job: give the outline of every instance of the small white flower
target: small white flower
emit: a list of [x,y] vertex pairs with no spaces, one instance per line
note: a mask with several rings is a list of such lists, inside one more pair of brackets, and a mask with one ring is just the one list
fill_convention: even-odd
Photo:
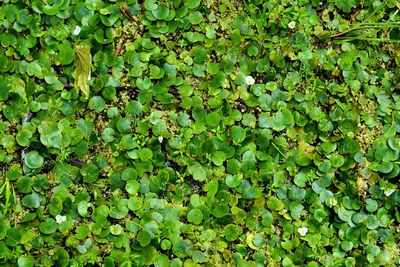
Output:
[[78,26],[76,26],[73,32],[74,35],[79,35],[79,34],[81,30],[82,29]]
[[300,227],[302,228],[298,228],[298,232],[301,236],[305,236],[307,234],[308,230],[308,228],[306,227]]
[[161,136],[160,137],[159,135],[158,140],[161,144],[163,141],[163,137]]
[[295,21],[291,21],[288,23],[288,26],[290,29],[294,29],[296,26],[296,22]]
[[251,76],[246,76],[245,79],[246,84],[249,85],[253,85],[255,82],[254,78]]
[[57,215],[55,218],[57,223],[60,224],[63,222],[65,222],[67,218],[65,217],[67,216]]
[[395,189],[389,189],[384,191],[385,196],[389,197],[389,196],[395,192]]

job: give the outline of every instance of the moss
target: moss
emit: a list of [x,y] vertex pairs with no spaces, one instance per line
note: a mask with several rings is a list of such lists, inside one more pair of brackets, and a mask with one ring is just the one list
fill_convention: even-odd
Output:
[[366,154],[368,150],[376,139],[378,137],[383,133],[381,131],[382,125],[380,124],[376,126],[378,127],[374,128],[370,128],[364,124],[360,123],[358,125],[358,131],[356,135],[354,137],[358,142],[360,146],[360,149],[363,154]]

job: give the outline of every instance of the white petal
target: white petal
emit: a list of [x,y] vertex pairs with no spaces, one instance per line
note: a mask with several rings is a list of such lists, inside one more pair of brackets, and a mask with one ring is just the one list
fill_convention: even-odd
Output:
[[66,221],[67,217],[66,219],[66,216],[58,215],[55,217],[56,222],[59,224],[65,221]]
[[288,26],[290,29],[294,29],[296,26],[296,22],[295,21],[291,21],[288,23]]
[[57,215],[55,218],[57,223],[59,223],[59,225],[62,221],[62,216],[61,215]]
[[249,85],[253,85],[255,82],[254,78],[251,76],[246,76],[245,79],[246,84]]
[[390,190],[385,190],[384,194],[387,196],[389,196],[395,192],[395,189],[388,189]]
[[300,227],[302,228],[298,228],[298,231],[301,236],[305,236],[307,234],[308,230],[308,228],[306,227]]
[[74,35],[79,35],[79,34],[81,30],[82,29],[78,26],[76,26],[73,32]]

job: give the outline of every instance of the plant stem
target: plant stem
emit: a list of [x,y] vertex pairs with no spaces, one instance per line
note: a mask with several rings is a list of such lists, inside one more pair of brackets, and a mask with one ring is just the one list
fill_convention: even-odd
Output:
[[354,40],[359,40],[374,41],[387,42],[400,43],[400,38],[399,40],[397,39],[379,38],[375,38],[359,36],[360,37],[338,37],[335,39],[339,41]]
[[400,22],[374,22],[370,23],[362,22],[352,27],[347,30],[330,36],[330,38],[334,38],[342,35],[346,33],[350,32],[354,30],[372,28],[376,28],[380,29],[381,28],[396,28],[400,27]]
[[271,143],[276,150],[286,159],[287,159],[287,156],[279,149],[277,145],[276,146],[273,142]]

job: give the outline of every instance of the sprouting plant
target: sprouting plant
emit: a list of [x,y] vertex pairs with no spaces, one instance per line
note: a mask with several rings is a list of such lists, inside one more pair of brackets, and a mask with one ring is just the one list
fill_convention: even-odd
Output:
[[14,188],[12,184],[11,185],[8,179],[7,180],[6,178],[4,183],[0,188],[0,206],[1,210],[0,210],[4,217],[6,215],[11,206],[11,201],[16,199],[15,194]]
[[400,21],[393,21],[398,13],[398,10],[393,13],[390,17],[388,21],[380,22],[371,21],[374,15],[376,14],[377,10],[374,11],[362,21],[354,24],[344,31],[338,32],[331,35],[330,38],[333,40],[342,40],[346,41],[355,40],[378,41],[385,42],[400,42],[400,39],[394,38],[387,38],[375,37],[367,36],[372,34],[377,35],[378,33],[382,33],[382,31],[394,30],[400,28]]
[[268,21],[268,16],[271,11],[277,7],[280,1],[277,1],[270,11],[267,11],[267,6],[263,4],[263,8],[262,10],[253,4],[249,3],[251,2],[247,0],[242,2],[243,3],[249,15],[250,15],[251,21],[253,21],[257,29],[258,34],[256,35],[257,39],[265,38],[265,32],[264,27],[265,25]]

